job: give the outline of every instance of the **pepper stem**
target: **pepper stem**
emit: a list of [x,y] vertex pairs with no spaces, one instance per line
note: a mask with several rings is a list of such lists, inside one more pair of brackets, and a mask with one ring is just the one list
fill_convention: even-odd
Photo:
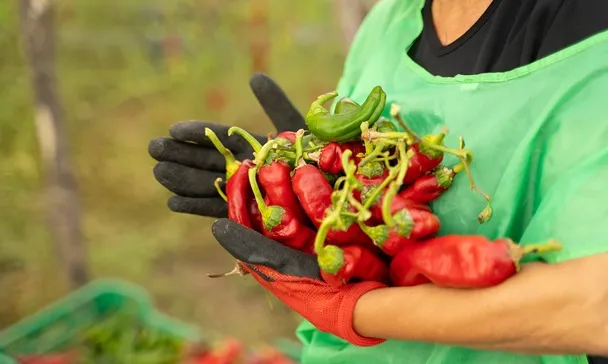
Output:
[[[366,140],[364,139],[365,154],[368,155],[372,153],[373,151],[373,146],[371,142],[372,141]],[[361,123],[360,127],[361,131],[361,135],[365,135],[370,132],[369,131],[369,123],[370,122],[366,121],[362,123]],[[361,166],[361,161],[360,164]]]
[[550,239],[550,240],[544,243],[531,244],[527,244],[522,246],[524,255],[531,254],[540,254],[557,251],[561,250],[563,246],[560,242],[554,239]]
[[208,274],[206,275],[210,278],[217,278],[229,276],[234,275],[244,276],[250,273],[248,273],[248,272],[243,269],[239,263],[238,259],[237,261],[234,268],[230,271],[225,273],[217,274]]
[[396,180],[400,187],[402,185],[407,173],[407,171],[409,167],[409,158],[407,154],[406,149],[405,143],[401,142],[399,142],[397,146],[400,158],[399,173]]
[[250,168],[248,171],[248,176],[251,188],[262,217],[262,221],[266,230],[270,231],[281,223],[285,211],[282,207],[278,206],[268,206],[265,202],[257,182],[257,168]]
[[303,141],[304,131],[303,129],[299,129],[296,133],[295,146],[295,164],[298,165],[300,161],[303,157]]
[[[357,166],[362,167],[376,158],[382,155],[382,154],[384,147],[383,143],[378,143],[378,144],[373,150],[369,151],[368,149],[368,145],[366,143],[366,157],[361,160]],[[367,143],[371,144],[372,143],[366,142]],[[371,150],[371,145],[370,148]]]
[[408,142],[412,143],[421,141],[422,138],[415,133],[403,120],[400,115],[401,107],[397,104],[393,103],[391,106],[390,113],[391,115],[404,130],[407,135],[405,137]]
[[243,129],[239,127],[231,127],[228,131],[228,135],[231,136],[234,134],[236,134],[240,136],[244,139],[250,144],[256,154],[257,153],[262,149],[262,144],[252,135]]
[[397,182],[392,182],[388,188],[385,194],[382,205],[382,217],[386,225],[392,228],[397,224],[393,218],[391,211],[391,207],[392,201],[396,194],[399,186]]
[[236,160],[233,154],[229,149],[225,147],[214,132],[209,128],[205,128],[205,135],[212,143],[219,152],[224,156],[226,163],[226,175],[228,179],[235,173],[239,166],[240,162]]
[[214,185],[218,193],[223,200],[227,202],[228,200],[227,196],[226,195],[221,188],[219,184],[222,182],[222,178],[219,178],[219,177],[214,181]]
[[260,212],[263,213],[263,211],[269,209],[265,202],[257,182],[257,170],[254,168],[250,168],[248,171],[248,176],[252,191]]

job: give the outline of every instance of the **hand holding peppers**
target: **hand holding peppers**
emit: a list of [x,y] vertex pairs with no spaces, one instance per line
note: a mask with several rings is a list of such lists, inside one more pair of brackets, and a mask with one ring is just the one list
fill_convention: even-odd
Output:
[[[253,158],[251,146],[237,136],[230,137],[226,134],[229,127],[218,123],[203,121],[189,121],[173,124],[169,131],[170,137],[161,137],[150,140],[148,147],[148,154],[158,162],[154,168],[154,177],[158,182],[175,195],[168,200],[168,207],[175,212],[215,217],[227,217],[227,204],[221,199],[213,185],[216,178],[225,178],[226,166],[224,156],[216,150],[213,142],[204,134],[207,128],[211,129],[225,146],[234,153],[235,159],[239,161]],[[302,114],[296,109],[280,87],[270,78],[263,74],[254,74],[250,80],[250,88],[278,132],[306,128]],[[266,140],[266,136],[254,135],[261,144]]]
[[[235,126],[226,131],[227,137],[237,133],[254,151],[253,157],[242,161],[231,152],[231,140],[219,135],[211,128],[205,130],[205,136],[225,160],[226,196],[215,179],[218,194],[227,198],[229,220],[223,219],[214,224],[213,233],[223,247],[237,259],[236,273],[250,273],[262,286],[324,331],[330,332],[358,345],[374,345],[382,340],[362,338],[352,330],[352,314],[356,299],[369,290],[389,286],[411,286],[426,283],[447,287],[478,288],[499,284],[517,272],[520,257],[532,251],[537,253],[559,249],[559,244],[554,242],[544,246],[521,247],[504,238],[492,242],[482,236],[440,235],[441,221],[429,205],[446,193],[456,176],[464,172],[471,188],[479,193],[488,203],[478,218],[479,222],[486,222],[492,215],[491,198],[476,185],[469,167],[473,160],[472,151],[465,149],[462,137],[457,148],[444,146],[445,128],[435,135],[418,136],[401,118],[399,107],[393,104],[391,111],[393,121],[381,117],[386,101],[384,92],[380,86],[373,88],[361,106],[348,98],[339,99],[333,114],[322,105],[338,95],[334,92],[324,94],[312,103],[305,120],[310,130],[284,131],[264,141]],[[446,154],[454,155],[461,163],[454,166],[441,165]],[[266,110],[270,116],[277,110]],[[403,133],[394,125],[399,124]]]
[[352,325],[352,316],[356,301],[364,294],[374,289],[386,287],[383,283],[371,281],[342,285],[338,288],[331,286],[322,279],[319,267],[314,256],[285,246],[228,219],[220,219],[213,224],[212,233],[221,245],[235,258],[240,261],[243,269],[251,274],[259,284],[322,331],[328,332],[360,346],[369,346],[379,344],[385,340],[362,337],[355,332]]

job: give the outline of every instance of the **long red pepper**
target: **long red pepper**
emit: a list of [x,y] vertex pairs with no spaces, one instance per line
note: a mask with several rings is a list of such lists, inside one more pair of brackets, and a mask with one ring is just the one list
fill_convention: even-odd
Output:
[[396,286],[412,286],[431,282],[438,286],[460,288],[478,288],[498,285],[516,273],[519,269],[519,262],[526,254],[551,252],[561,249],[561,245],[555,239],[543,244],[525,245],[521,246],[516,244],[511,239],[503,238],[492,241],[481,235],[445,235],[407,246],[398,254],[393,259],[390,266],[391,283]]
[[435,170],[432,174],[424,175],[419,178],[412,184],[398,194],[399,196],[405,199],[422,204],[427,204],[433,201],[439,197],[452,185],[453,179],[457,170],[444,167]]
[[392,227],[387,224],[378,225],[372,227],[363,225],[361,226],[365,233],[370,236],[376,245],[381,248],[383,252],[390,256],[394,256],[400,252],[404,247],[417,241],[434,235],[440,231],[440,221],[438,217],[430,212],[422,210],[404,208],[394,213],[392,217],[395,223]]
[[250,207],[252,199],[252,192],[249,184],[248,173],[250,169],[255,167],[254,163],[250,160],[244,160],[233,175],[228,180],[226,184],[226,193],[228,200],[228,217],[232,220],[240,224],[249,228],[254,228],[250,214]]
[[282,243],[287,246],[296,249],[301,249],[307,245],[311,240],[314,240],[315,232],[299,221],[292,212],[278,205],[269,205],[265,202],[261,192],[257,183],[256,169],[252,168],[248,172],[249,183],[253,192],[254,197],[262,216],[262,231],[265,236]]
[[[292,179],[292,187],[299,200],[302,207],[316,228],[319,228],[326,214],[326,210],[333,205],[331,198],[333,191],[332,187],[318,168],[309,164],[305,164],[296,167]],[[346,231],[331,229],[327,235],[327,241],[333,244],[339,245],[352,244],[359,244],[373,246],[371,239],[366,235],[356,223],[352,223]]]
[[308,218],[300,205],[298,199],[291,186],[291,168],[285,161],[275,161],[259,168],[258,175],[258,180],[261,186],[265,191],[271,205],[279,205],[295,216],[298,220],[304,224],[308,224]]
[[341,144],[336,142],[330,142],[322,148],[319,155],[318,164],[320,170],[327,173],[336,174],[342,172],[342,155],[345,150],[351,150],[353,159],[357,165],[360,159],[358,155],[365,152],[365,147],[359,142],[350,142]]
[[344,256],[344,263],[342,267],[336,274],[332,274],[322,271],[322,278],[331,286],[338,288],[354,280],[367,281],[372,281],[385,282],[388,278],[389,271],[386,263],[379,258],[376,254],[364,247],[359,245],[350,245],[342,248]]
[[[411,184],[423,175],[435,169],[440,164],[443,159],[443,152],[438,151],[430,148],[418,142],[411,145],[408,149],[409,166],[404,181],[405,184]],[[423,141],[429,144],[440,145],[445,137],[445,133],[441,133],[437,135],[429,135],[422,137]]]

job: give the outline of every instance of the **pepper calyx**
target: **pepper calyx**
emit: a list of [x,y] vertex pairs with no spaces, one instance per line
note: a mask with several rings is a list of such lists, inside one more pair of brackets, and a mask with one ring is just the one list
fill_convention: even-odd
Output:
[[344,251],[340,248],[336,246],[332,245],[328,245],[323,248],[322,254],[319,254],[317,259],[320,269],[324,272],[331,274],[337,274],[343,267],[345,263],[344,256]]
[[366,164],[358,168],[357,173],[367,178],[372,178],[382,176],[385,172],[385,167],[382,163],[375,161]]
[[439,168],[435,170],[434,175],[435,176],[437,181],[437,185],[445,189],[447,189],[452,185],[454,174],[454,172],[450,169],[446,167],[440,166]]
[[272,231],[276,227],[281,224],[283,217],[285,213],[285,209],[279,206],[269,206],[261,212],[263,224],[264,224],[264,228],[268,231]]
[[404,237],[409,238],[412,232],[414,226],[414,222],[411,215],[407,209],[408,208],[403,208],[397,212],[393,215],[393,219],[395,223],[394,229],[399,235]]
[[383,224],[371,227],[364,224],[360,224],[361,228],[364,232],[373,242],[377,246],[382,249],[384,244],[389,237],[390,233],[388,226]]
[[418,151],[431,159],[436,159],[442,157],[443,152],[432,148],[428,145],[433,145],[442,146],[445,136],[444,132],[436,135],[427,135],[421,138],[422,139],[420,144],[418,144]]

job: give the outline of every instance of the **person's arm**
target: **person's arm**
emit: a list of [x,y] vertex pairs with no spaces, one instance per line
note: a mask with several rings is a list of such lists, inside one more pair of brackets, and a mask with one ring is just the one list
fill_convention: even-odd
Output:
[[608,252],[591,257],[578,259],[554,265],[540,263],[524,264],[520,273],[499,286],[476,290],[463,290],[439,288],[432,285],[380,289],[369,292],[360,298],[355,308],[354,319],[354,328],[362,336],[403,340],[432,342],[490,350],[498,350],[529,354],[586,354],[608,355],[608,280],[606,270],[608,266]]

